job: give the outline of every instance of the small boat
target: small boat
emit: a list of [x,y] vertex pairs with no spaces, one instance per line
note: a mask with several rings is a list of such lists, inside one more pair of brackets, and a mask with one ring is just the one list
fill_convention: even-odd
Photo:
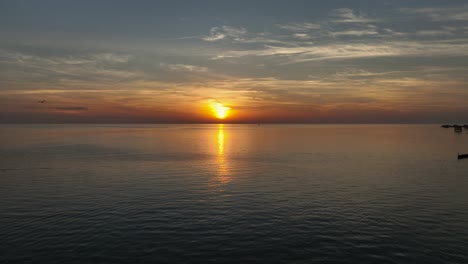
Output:
[[460,133],[461,131],[462,133],[462,126],[456,125],[454,127],[454,132]]
[[463,159],[468,158],[468,154],[458,154],[458,159]]
[[449,128],[452,126],[445,124],[440,126],[443,128]]

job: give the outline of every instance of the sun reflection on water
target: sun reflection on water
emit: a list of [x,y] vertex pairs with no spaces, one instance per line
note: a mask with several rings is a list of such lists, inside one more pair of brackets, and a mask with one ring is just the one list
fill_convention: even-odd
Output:
[[218,128],[218,134],[217,138],[218,148],[218,156],[224,156],[224,146],[225,142],[224,125],[222,124],[220,124]]
[[230,182],[231,180],[229,171],[227,167],[225,156],[225,133],[224,126],[225,125],[221,124],[218,126],[217,141],[218,148],[217,163],[218,167],[217,176],[218,181],[223,184]]

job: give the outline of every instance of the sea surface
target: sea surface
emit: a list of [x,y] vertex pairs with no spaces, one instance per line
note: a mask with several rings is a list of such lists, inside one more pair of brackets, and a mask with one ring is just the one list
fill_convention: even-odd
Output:
[[457,160],[457,152],[468,153],[468,132],[459,133],[433,125],[0,125],[0,263],[468,263],[468,160]]

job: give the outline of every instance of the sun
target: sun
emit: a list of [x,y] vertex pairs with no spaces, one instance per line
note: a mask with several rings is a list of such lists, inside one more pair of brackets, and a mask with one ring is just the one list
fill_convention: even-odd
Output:
[[211,107],[214,114],[218,119],[225,119],[228,115],[230,108],[223,105],[223,104],[216,102],[214,102]]

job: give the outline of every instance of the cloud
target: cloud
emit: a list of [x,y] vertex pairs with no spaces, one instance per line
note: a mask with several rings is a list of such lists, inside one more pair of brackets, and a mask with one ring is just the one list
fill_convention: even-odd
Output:
[[394,71],[376,72],[372,72],[367,70],[355,68],[349,68],[347,69],[338,71],[335,73],[335,77],[340,78],[351,78],[355,77],[359,78],[368,77],[373,77],[387,75],[392,75],[401,73],[401,71]]
[[203,40],[208,41],[216,41],[221,40],[225,38],[225,34],[221,32],[219,28],[217,27],[212,27],[210,31],[210,35],[202,38]]
[[98,61],[104,62],[121,63],[125,63],[129,61],[132,57],[131,55],[124,55],[108,53],[97,53],[99,54],[94,54],[90,57],[95,59]]
[[376,20],[368,18],[364,15],[362,14],[356,15],[354,11],[352,9],[348,8],[340,8],[332,11],[331,16],[333,17],[332,22],[341,23],[365,23],[372,22],[376,21]]
[[423,57],[432,56],[467,56],[468,43],[446,43],[442,41],[425,42],[419,41],[387,41],[385,42],[377,42],[365,44],[360,43],[342,44],[315,45],[288,47],[269,46],[265,45],[264,49],[228,51],[220,54],[215,58],[219,59],[233,57],[258,56],[278,56],[278,58],[286,58],[291,63],[337,59],[369,58],[370,57],[403,56],[419,56]]
[[300,33],[297,33],[293,34],[294,38],[296,38],[302,40],[306,40],[311,39],[311,36],[308,34]]
[[107,53],[94,53],[86,55],[76,56],[48,56],[48,57],[22,53],[22,52],[11,51],[3,49],[0,49],[0,62],[5,60],[14,61],[18,63],[31,64],[56,65],[84,65],[104,63],[125,63],[129,61],[132,57],[131,55],[127,55]]
[[214,27],[210,29],[210,35],[202,38],[204,41],[213,42],[225,39],[226,38],[236,39],[240,39],[247,34],[247,30],[244,28],[236,28],[228,26],[224,26],[220,27]]
[[320,24],[310,23],[305,22],[303,23],[295,23],[281,24],[277,24],[276,26],[282,29],[284,29],[296,32],[304,32],[312,30],[320,29],[321,27],[321,25]]
[[448,36],[455,35],[455,33],[458,29],[454,27],[450,27],[444,26],[446,27],[441,27],[440,29],[422,30],[416,32],[416,35],[420,36],[433,37]]
[[384,28],[382,29],[381,30],[381,36],[386,37],[391,37],[389,38],[396,37],[401,37],[406,36],[409,34],[407,33],[401,32],[393,30],[393,29],[388,28]]
[[413,8],[403,8],[399,9],[401,12],[406,13],[425,16],[426,17],[433,21],[468,21],[468,5],[462,5],[464,6],[452,7],[435,7]]
[[370,24],[370,22],[375,22],[379,20],[369,18],[362,14],[356,14],[356,12],[348,8],[340,8],[332,11],[330,17],[324,20],[316,22],[312,21],[284,23],[280,24],[275,24],[275,27],[287,31],[290,34],[284,34],[284,31],[280,34],[276,34],[268,32],[258,33],[247,32],[246,28],[235,28],[227,26],[217,27],[210,28],[210,35],[202,38],[204,40],[210,42],[214,42],[223,40],[238,44],[251,44],[255,43],[262,44],[273,44],[285,46],[296,46],[313,39],[322,42],[327,39],[339,37],[361,37],[365,36],[378,35],[379,31],[375,25]]
[[220,57],[233,57],[256,56],[301,56],[302,58],[306,58],[318,60],[337,58],[350,58],[365,57],[386,56],[395,55],[400,52],[397,48],[382,44],[377,45],[363,44],[333,44],[331,45],[292,47],[283,47],[267,46],[263,49],[256,50],[230,51],[220,55]]
[[117,78],[121,80],[122,79],[129,79],[144,78],[148,76],[144,73],[142,72],[130,71],[112,69],[96,69],[94,72],[96,76],[100,76],[104,78]]
[[[294,46],[297,44],[290,40],[286,40],[276,39],[274,39],[279,37],[277,36],[268,36],[265,34],[258,34],[255,36],[241,38],[233,40],[233,42],[243,44],[275,44],[289,46]],[[298,34],[296,35],[300,35],[302,34]]]
[[194,72],[202,73],[211,71],[210,70],[210,69],[206,67],[192,65],[182,64],[169,64],[161,63],[160,66],[169,70],[174,71]]
[[4,64],[8,65],[9,71],[8,79],[50,80],[57,80],[62,78],[73,79],[90,79],[97,80],[102,79],[113,80],[118,80],[140,78],[144,78],[145,74],[141,72],[122,69],[133,57],[133,56],[124,54],[102,53],[95,53],[79,55],[53,56],[37,55],[2,49],[0,49],[0,64]]
[[329,33],[333,36],[359,36],[372,35],[376,35],[379,33],[375,30],[371,29],[368,29],[364,30],[351,30],[335,32],[331,32]]

